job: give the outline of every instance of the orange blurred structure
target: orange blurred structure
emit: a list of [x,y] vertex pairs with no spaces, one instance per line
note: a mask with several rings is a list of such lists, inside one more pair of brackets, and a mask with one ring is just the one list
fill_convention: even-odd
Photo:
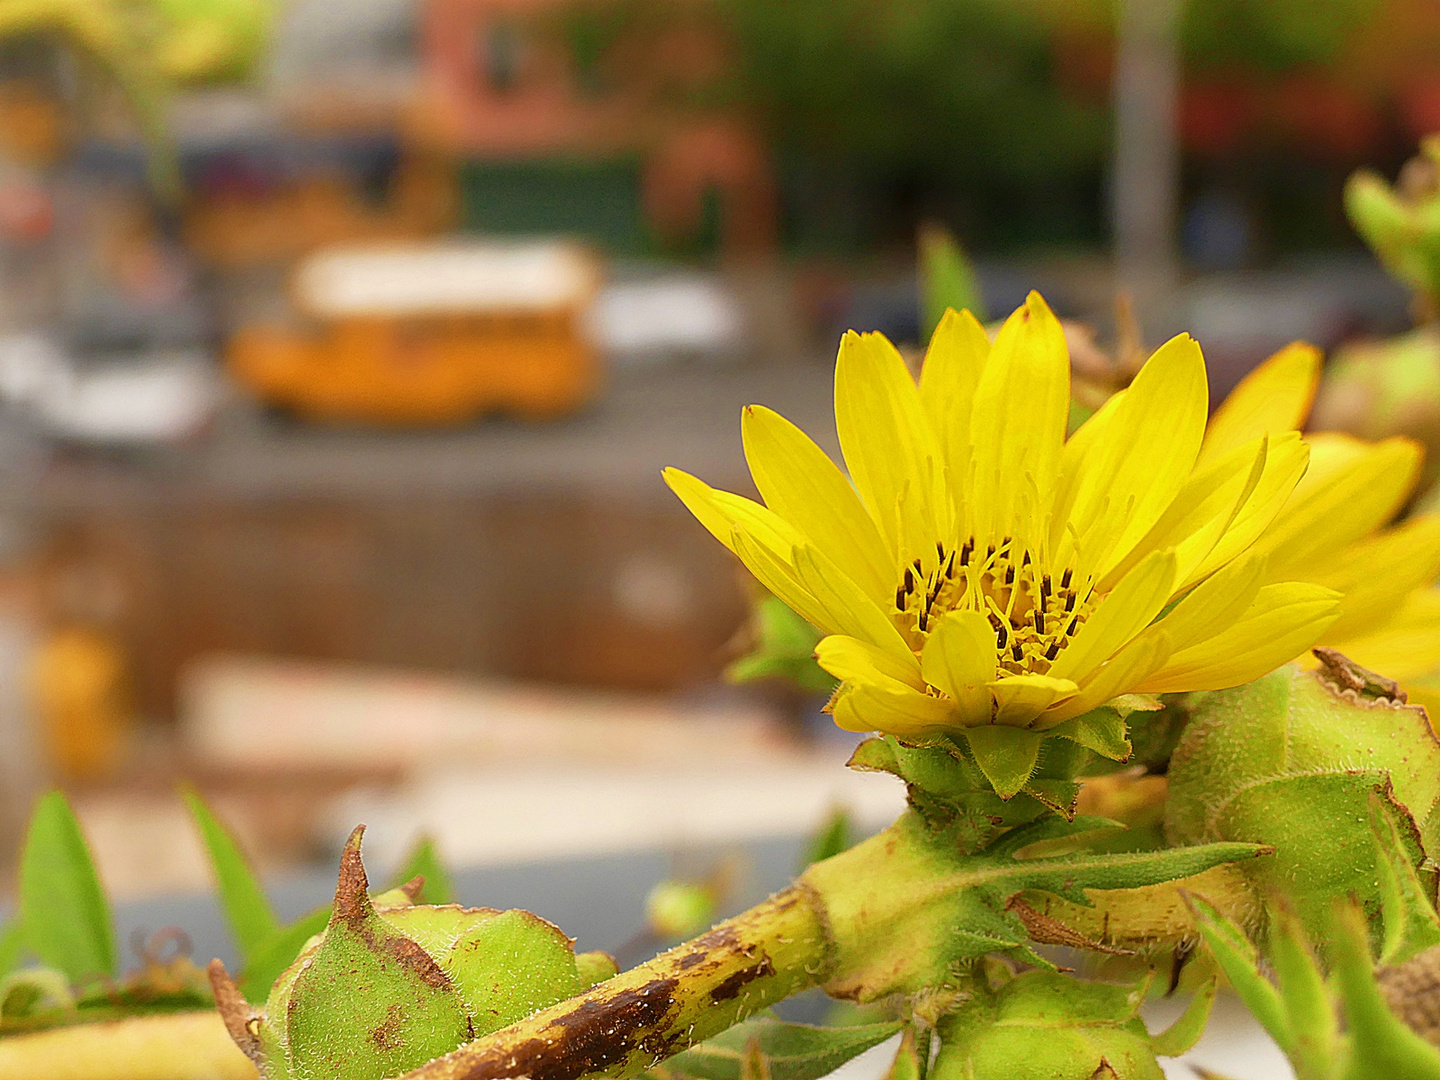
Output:
[[238,332],[227,349],[227,363],[234,377],[266,402],[317,419],[403,424],[458,422],[494,411],[541,419],[574,411],[590,399],[598,384],[597,354],[584,336],[583,317],[599,285],[599,267],[584,247],[563,243],[449,243],[340,247],[317,253],[299,264],[292,287],[295,306],[312,324],[308,330],[253,326]]

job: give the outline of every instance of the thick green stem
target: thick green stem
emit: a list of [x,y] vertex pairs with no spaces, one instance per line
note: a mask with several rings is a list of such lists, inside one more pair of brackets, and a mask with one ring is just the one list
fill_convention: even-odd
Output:
[[591,1076],[630,1077],[757,1012],[827,978],[832,964],[832,950],[820,903],[809,887],[801,882],[697,938],[590,990],[465,1046],[408,1074],[405,1080],[488,1080],[522,1076],[533,1080],[571,1080]]

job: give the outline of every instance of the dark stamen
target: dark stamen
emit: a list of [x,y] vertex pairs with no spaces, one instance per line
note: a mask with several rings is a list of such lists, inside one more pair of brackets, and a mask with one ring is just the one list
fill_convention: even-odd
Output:
[[942,542],[937,541],[936,548],[937,546],[937,556],[940,562],[943,562],[946,556],[946,552]]
[[1064,572],[1061,579],[1061,587],[1067,589],[1068,589],[1071,583],[1073,572],[1071,568],[1067,568]]
[[1070,623],[1066,631],[1066,636],[1073,636],[1077,630],[1078,624],[1078,616],[1075,616]]
[[945,578],[950,578],[953,574],[955,563],[955,553],[952,551],[949,556],[945,567],[944,574]]
[[1041,582],[1040,593],[1043,602],[1048,602],[1051,589],[1051,579],[1049,574],[1045,574],[1042,578]]
[[906,594],[912,593],[914,587],[914,577],[911,569],[908,566],[905,570],[903,589]]
[[997,649],[1002,650],[1008,645],[1008,634],[1005,623],[1001,622],[996,625],[997,641]]
[[1014,661],[1019,662],[1023,662],[1023,652],[1020,643],[1017,641],[1012,644],[1011,650]]
[[1045,652],[1045,658],[1050,661],[1054,661],[1060,649],[1060,643],[1054,640],[1048,647]]
[[1028,566],[1031,561],[1030,553],[1026,550],[1023,554],[1022,561],[1022,566]]
[[899,609],[903,609],[906,605],[905,602],[907,598],[907,593],[903,585],[896,588],[895,606]]
[[1015,577],[1015,569],[1013,565],[1008,565],[1004,577],[1004,584],[1008,586],[1013,584]]
[[1041,608],[1037,607],[1033,610],[1033,619],[1036,631],[1041,635],[1045,635],[1045,626],[1044,613]]
[[1076,601],[1076,593],[1066,593],[1065,609],[1064,607],[1065,613],[1070,613],[1074,608]]
[[969,560],[974,548],[974,540],[971,538],[966,540],[962,546],[960,553],[960,559],[961,565],[968,565]]

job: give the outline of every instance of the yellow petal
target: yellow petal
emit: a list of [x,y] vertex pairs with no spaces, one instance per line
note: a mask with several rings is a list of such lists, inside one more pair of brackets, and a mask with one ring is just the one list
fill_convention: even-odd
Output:
[[1178,587],[1184,588],[1205,577],[1249,549],[1286,507],[1308,466],[1310,451],[1308,444],[1294,433],[1285,433],[1270,438],[1262,473],[1253,491],[1206,556],[1183,577]]
[[[1330,644],[1361,665],[1402,682],[1421,676],[1440,672],[1440,589],[1426,588],[1411,593],[1388,620],[1361,635],[1341,638],[1332,631],[1324,635]],[[1431,714],[1439,721],[1440,714]]]
[[[1099,584],[1100,589],[1108,589],[1150,551],[1173,547],[1177,557],[1177,575],[1182,587],[1211,554],[1220,540],[1230,530],[1260,485],[1269,455],[1269,437],[1264,436],[1192,475],[1175,499],[1145,536],[1110,570]],[[1274,512],[1278,511],[1289,491],[1276,498]],[[1290,433],[1281,437],[1299,443],[1299,435]]]
[[996,677],[996,634],[987,617],[976,610],[948,612],[934,624],[925,643],[921,658],[921,669],[925,682],[941,690],[955,702],[958,710],[974,723],[989,722],[992,698],[984,686]]
[[796,529],[770,510],[744,497],[714,489],[682,470],[668,468],[663,477],[699,521],[738,556],[748,569],[780,600],[822,631],[857,637],[898,654],[910,651],[887,614],[829,559],[813,549]]
[[999,331],[976,390],[971,422],[973,485],[971,500],[977,546],[983,547],[1007,534],[1035,544],[1041,537],[1031,535],[1033,523],[1022,520],[1023,492],[1032,491],[1041,508],[1051,504],[1069,410],[1069,369],[1068,350],[1060,324],[1038,293],[1031,292],[1025,306],[1013,313]]
[[[980,322],[968,311],[958,312],[948,309],[934,332],[926,352],[919,381],[921,399],[941,449],[951,484],[959,486],[967,482],[970,472],[970,427],[975,392],[991,349],[990,342]],[[967,522],[958,531],[969,534]]]
[[920,675],[919,668],[897,655],[878,648],[865,641],[842,635],[828,635],[817,644],[815,655],[817,661],[823,669],[842,681],[871,684],[898,691],[898,686],[892,687],[892,683],[902,685],[922,693],[927,689]]
[[1204,432],[1209,403],[1204,362],[1198,345],[1186,334],[1169,340],[1149,358],[1090,446],[1082,464],[1077,493],[1068,517],[1078,537],[1082,566],[1092,567],[1099,578],[1148,532],[1181,491],[1192,471]]
[[950,514],[940,451],[920,401],[919,391],[896,348],[882,334],[849,332],[843,337],[836,365],[835,410],[837,429],[844,458],[857,488],[888,543],[894,566],[921,552],[932,552],[941,527],[948,524]]
[[1305,577],[1342,593],[1341,615],[1322,640],[1327,644],[1363,633],[1386,622],[1413,591],[1434,582],[1440,574],[1440,515],[1423,515],[1338,551]]
[[1295,342],[1282,349],[1256,368],[1240,382],[1216,411],[1207,431],[1199,462],[1203,467],[1260,436],[1302,429],[1309,413],[1320,378],[1321,352],[1305,342]]
[[1046,729],[1095,709],[1113,698],[1129,692],[1164,666],[1172,651],[1170,639],[1161,626],[1152,626],[1141,633],[1098,669],[1094,669],[1073,697],[1055,702],[1032,726],[1037,729]]
[[1075,681],[1037,674],[1008,676],[988,684],[995,701],[994,723],[1019,727],[1028,726],[1050,706],[1075,694],[1078,688]]
[[1169,550],[1149,554],[1104,597],[1067,646],[1060,652],[1050,670],[1050,675],[1081,681],[1145,628],[1160,612],[1173,593],[1177,567],[1175,553]]
[[1268,568],[1264,556],[1248,555],[1225,566],[1186,594],[1158,624],[1169,636],[1173,650],[1183,650],[1221,633],[1244,615],[1264,584]]
[[854,580],[877,604],[889,604],[895,588],[894,563],[878,530],[847,478],[823,451],[795,425],[768,408],[751,405],[742,411],[742,435],[745,452],[756,486],[768,507],[789,523]]
[[732,549],[751,572],[779,598],[822,631],[856,637],[909,662],[918,663],[890,619],[836,567],[807,544],[798,544],[788,552],[774,552],[738,525],[732,533]]
[[1335,592],[1310,583],[1287,582],[1263,586],[1243,617],[1222,632],[1198,644],[1174,653],[1163,669],[1136,688],[1143,693],[1160,693],[1222,689],[1248,682],[1292,660],[1313,646],[1338,615],[1339,597]]
[[1276,580],[1307,577],[1306,569],[1316,556],[1365,536],[1394,517],[1409,496],[1418,475],[1422,454],[1421,448],[1409,439],[1393,438],[1370,446],[1347,436],[1329,434],[1309,437],[1312,452],[1309,470],[1278,517],[1256,544],[1256,550],[1271,555],[1271,573]]
[[899,736],[924,736],[955,727],[956,715],[948,702],[907,689],[895,690],[871,684],[843,684],[827,707],[837,725],[845,730],[856,732],[882,731]]

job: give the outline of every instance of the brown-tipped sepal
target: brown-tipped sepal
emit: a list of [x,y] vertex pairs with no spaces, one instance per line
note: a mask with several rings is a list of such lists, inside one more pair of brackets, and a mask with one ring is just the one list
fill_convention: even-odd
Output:
[[263,1014],[246,1003],[218,960],[210,969],[217,1002],[232,1039],[255,1061],[265,1080],[376,1080],[401,1075],[482,1035],[574,994],[614,969],[591,963],[583,976],[570,940],[555,927],[528,912],[413,904],[419,881],[371,898],[360,848],[363,828],[354,830],[342,855],[331,918],[324,932],[313,939],[272,988]]

